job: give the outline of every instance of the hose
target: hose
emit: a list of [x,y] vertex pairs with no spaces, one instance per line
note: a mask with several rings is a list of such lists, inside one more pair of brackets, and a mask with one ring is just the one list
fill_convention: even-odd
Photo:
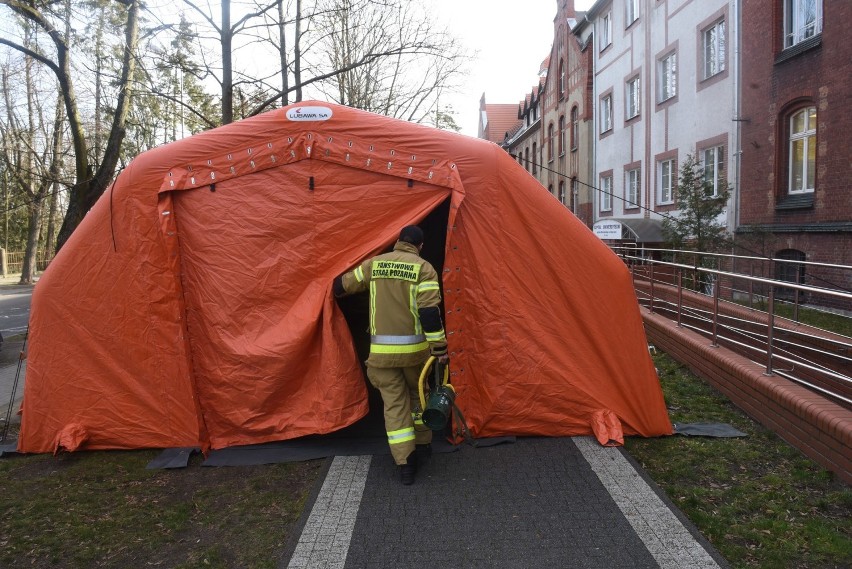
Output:
[[[420,375],[418,383],[418,390],[421,408],[421,412],[426,409],[426,402],[424,390],[424,381],[428,371],[436,360],[436,356],[430,356],[425,363]],[[449,366],[444,366],[444,375],[442,385],[448,385],[449,377]]]

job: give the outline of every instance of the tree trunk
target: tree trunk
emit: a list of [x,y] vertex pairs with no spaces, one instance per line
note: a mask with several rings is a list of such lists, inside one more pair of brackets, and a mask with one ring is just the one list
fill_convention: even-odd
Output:
[[288,90],[289,84],[288,65],[286,47],[285,20],[284,0],[278,0],[279,36],[279,54],[280,58],[279,62],[281,70],[282,82],[281,102],[282,107],[288,105]]
[[301,59],[301,27],[302,21],[301,0],[296,0],[296,23],[294,41],[294,82],[296,86],[295,101],[293,102],[298,102],[302,101]]
[[38,239],[41,227],[42,199],[37,200],[33,200],[29,207],[29,214],[26,249],[23,261],[21,278],[19,284],[32,284],[37,270],[37,255]]
[[58,41],[61,64],[59,78],[75,148],[76,168],[76,183],[71,189],[68,209],[57,237],[57,251],[61,248],[84,217],[104,191],[114,176],[126,130],[125,125],[132,92],[132,79],[135,68],[135,54],[138,37],[138,19],[139,5],[138,0],[127,0],[128,9],[125,36],[125,45],[119,91],[113,122],[103,159],[97,172],[93,172],[87,156],[85,137],[70,77],[69,53],[64,42]]
[[230,17],[230,0],[223,0],[221,8],[222,19],[221,26],[221,46],[223,70],[222,85],[222,125],[233,122],[233,81],[232,58],[232,46],[233,32],[231,28]]

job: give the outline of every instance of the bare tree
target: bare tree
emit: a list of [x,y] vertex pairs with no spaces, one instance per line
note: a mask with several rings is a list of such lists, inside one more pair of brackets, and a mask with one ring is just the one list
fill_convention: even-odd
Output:
[[324,0],[319,29],[324,34],[319,51],[326,60],[319,66],[328,70],[329,76],[320,83],[322,92],[335,102],[415,122],[440,123],[438,103],[440,94],[453,86],[453,82],[459,78],[466,59],[457,41],[447,31],[436,28],[429,16],[418,3],[401,0]]
[[[61,248],[70,235],[107,187],[114,175],[120,154],[122,141],[125,135],[125,123],[132,91],[132,78],[136,61],[135,54],[138,37],[139,0],[118,0],[126,10],[125,33],[121,72],[117,88],[118,93],[111,126],[100,164],[95,167],[89,155],[89,145],[74,86],[71,64],[71,45],[68,31],[70,18],[70,2],[66,2],[61,16],[66,28],[65,33],[52,23],[56,15],[41,10],[32,3],[13,0],[0,0],[0,4],[8,7],[25,20],[47,34],[53,45],[55,56],[51,58],[38,49],[31,49],[15,41],[0,37],[0,43],[12,47],[46,66],[55,74],[62,97],[74,150],[75,164],[75,183],[71,190],[68,208],[57,239],[57,249]],[[45,8],[53,8],[48,3]]]

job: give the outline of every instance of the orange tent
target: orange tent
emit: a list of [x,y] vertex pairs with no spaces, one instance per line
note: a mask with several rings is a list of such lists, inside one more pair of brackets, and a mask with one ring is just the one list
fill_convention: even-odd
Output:
[[585,435],[616,417],[626,435],[661,436],[672,431],[647,344],[629,272],[621,261],[505,152],[492,143],[326,103],[304,102],[154,149],[134,159],[92,209],[36,285],[32,301],[30,345],[19,450],[23,452],[87,449],[200,446],[217,448],[328,433],[352,424],[368,412],[367,390],[355,342],[367,333],[332,297],[333,278],[392,244],[402,226],[420,222],[432,247],[431,260],[441,274],[452,372],[458,402],[474,435]]

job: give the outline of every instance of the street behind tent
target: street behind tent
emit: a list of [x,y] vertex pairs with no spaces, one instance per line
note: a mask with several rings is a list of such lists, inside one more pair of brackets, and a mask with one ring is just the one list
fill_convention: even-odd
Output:
[[218,448],[329,433],[352,424],[369,412],[367,391],[357,344],[367,331],[350,324],[331,292],[333,278],[392,244],[402,226],[423,222],[441,278],[453,384],[473,436],[526,435],[564,436],[593,434],[593,425],[620,426],[627,435],[658,436],[672,432],[655,370],[651,361],[629,271],[613,253],[504,151],[492,143],[327,103],[305,102],[232,124],[146,152],[135,159],[95,205],[40,279],[33,294],[29,359],[19,449],[23,452],[88,449],[200,446]]

